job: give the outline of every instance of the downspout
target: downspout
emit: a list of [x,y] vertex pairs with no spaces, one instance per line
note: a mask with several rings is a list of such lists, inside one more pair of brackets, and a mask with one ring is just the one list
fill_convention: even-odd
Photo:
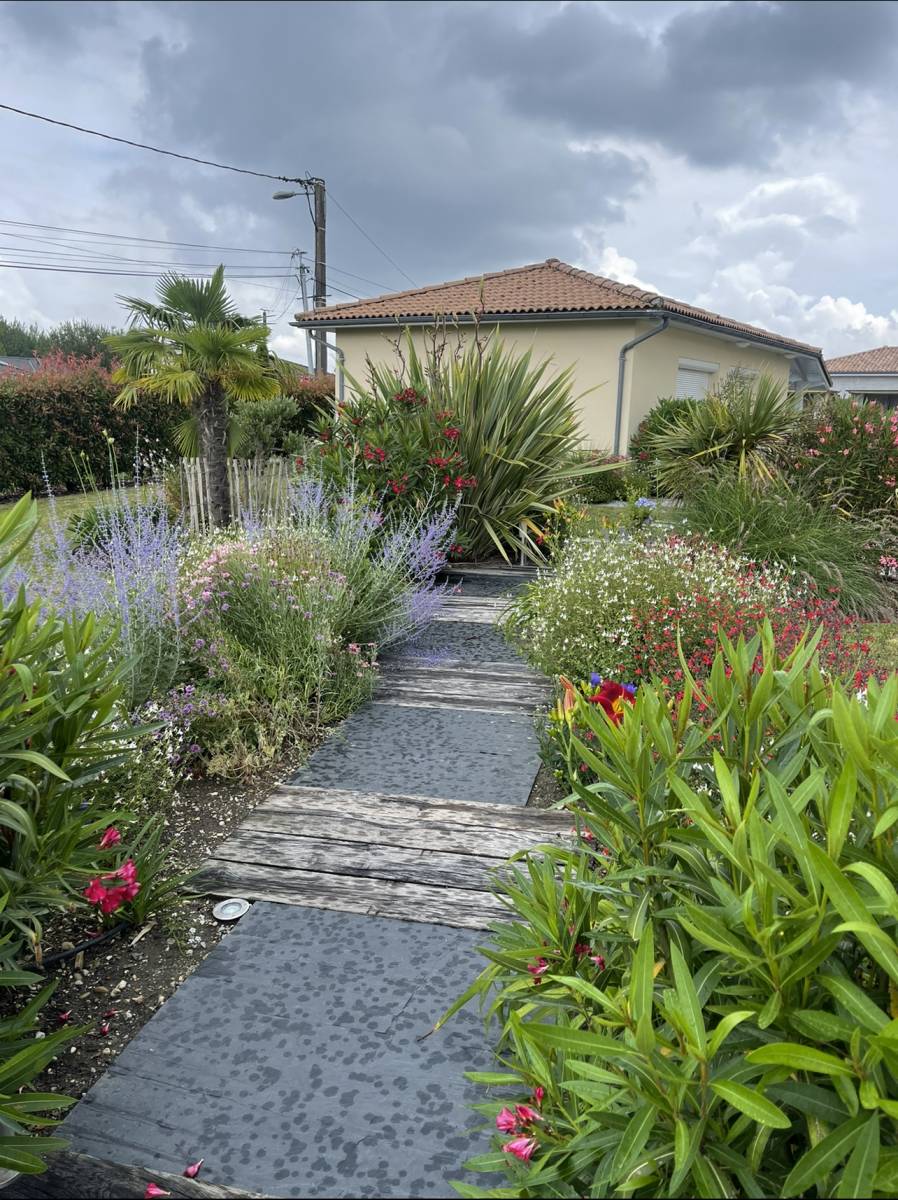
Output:
[[328,343],[326,332],[307,330],[311,337],[317,342],[325,347],[327,351],[331,352],[337,357],[336,384],[336,400],[338,404],[343,404],[345,393],[345,352],[335,344]]
[[664,315],[657,326],[631,339],[622,346],[619,353],[619,359],[613,452],[615,456],[619,456],[621,452],[620,447],[626,356],[628,351],[645,341],[664,331],[669,326],[670,316]]

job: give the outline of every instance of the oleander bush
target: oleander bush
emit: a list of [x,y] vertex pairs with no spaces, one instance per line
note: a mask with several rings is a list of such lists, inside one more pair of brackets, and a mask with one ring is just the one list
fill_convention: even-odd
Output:
[[496,1150],[467,1164],[471,1170],[507,1171],[507,1187],[496,1193],[461,1184],[463,1195],[556,1196],[892,1196],[898,1186],[898,1060],[894,1052],[895,997],[898,992],[898,803],[898,676],[857,694],[820,668],[815,634],[782,657],[769,625],[755,638],[734,643],[721,634],[711,672],[702,682],[686,671],[682,697],[662,685],[642,685],[628,703],[606,706],[575,698],[572,714],[591,735],[576,747],[596,776],[590,787],[573,777],[576,835],[569,846],[550,845],[517,856],[495,886],[512,919],[494,928],[484,971],[448,1014],[476,997],[497,1025],[499,1070],[469,1075],[489,1092],[478,1107],[496,1132]]
[[651,482],[651,490],[645,494],[654,494],[654,490],[657,486],[656,467],[656,455],[649,445],[650,441],[659,431],[677,420],[689,411],[694,403],[692,399],[673,396],[659,398],[656,403],[638,425],[636,430],[631,436],[628,449],[629,458],[634,468],[643,471]]
[[577,681],[594,673],[634,682],[655,675],[675,682],[682,679],[679,645],[690,670],[703,676],[710,669],[717,632],[752,635],[769,618],[781,649],[790,650],[809,623],[825,626],[820,650],[828,669],[841,674],[860,672],[863,678],[874,670],[858,622],[841,611],[834,597],[810,590],[794,572],[779,564],[763,565],[699,537],[657,536],[644,530],[633,533],[610,530],[599,536],[572,539],[555,559],[553,572],[545,572],[520,592],[504,620],[505,635],[533,665],[551,675],[563,674]]
[[810,496],[801,484],[794,486],[779,476],[762,482],[739,476],[735,470],[724,470],[685,495],[682,509],[690,529],[740,554],[765,563],[777,563],[810,581],[823,593],[835,588],[844,610],[872,618],[888,610],[890,597],[880,578],[883,541],[881,526],[858,517],[850,519],[822,495]]
[[834,395],[819,398],[805,410],[782,452],[786,469],[814,501],[837,506],[851,515],[866,516],[879,512],[895,514],[898,509],[898,410],[885,408],[874,402],[865,403]]
[[[101,633],[92,614],[66,618],[47,608],[40,596],[30,597],[21,589],[0,591],[0,879],[3,886],[0,910],[0,959],[13,960],[27,953],[40,960],[42,917],[73,902],[91,870],[104,861],[103,833],[113,820],[111,811],[92,801],[91,786],[100,775],[114,769],[133,737],[121,707],[123,663],[115,654],[115,629]],[[27,495],[0,519],[0,576],[7,574],[30,536],[36,519],[35,506]]]

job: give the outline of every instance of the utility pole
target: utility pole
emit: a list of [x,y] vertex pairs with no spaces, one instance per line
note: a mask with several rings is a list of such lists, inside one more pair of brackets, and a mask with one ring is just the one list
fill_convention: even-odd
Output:
[[[327,281],[326,276],[326,195],[324,179],[315,178],[310,181],[314,192],[315,262],[315,275],[314,308],[322,308],[326,306]],[[316,339],[315,369],[318,376],[327,372],[327,350],[323,339]]]
[[[298,275],[304,311],[308,311],[307,279],[308,269],[303,261],[304,251],[296,250],[293,255],[299,258]],[[305,332],[307,363],[308,369],[313,369],[313,352],[311,332],[307,326]]]
[[[309,206],[312,211],[315,233],[314,295],[313,304],[315,308],[323,308],[326,304],[327,285],[326,270],[326,188],[324,179],[316,177],[285,180],[303,185],[301,191],[278,191],[273,194],[274,200],[285,200],[300,196],[308,198],[311,192],[314,198],[314,204]],[[327,349],[324,338],[319,335],[315,340],[315,374],[327,373]]]

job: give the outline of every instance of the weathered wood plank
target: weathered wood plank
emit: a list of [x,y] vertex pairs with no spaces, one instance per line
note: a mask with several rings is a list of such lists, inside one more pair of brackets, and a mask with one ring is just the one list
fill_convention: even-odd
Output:
[[312,907],[464,928],[486,929],[507,911],[497,898],[488,892],[344,876],[287,869],[270,868],[212,858],[190,885],[194,890],[217,895],[234,896]]
[[261,1200],[262,1195],[151,1169],[122,1164],[69,1150],[52,1155],[47,1172],[39,1175],[19,1176],[0,1190],[3,1200],[114,1200],[143,1197],[148,1184],[152,1182],[174,1197]]
[[324,839],[243,826],[215,850],[215,858],[237,862],[346,876],[425,884],[437,887],[489,890],[491,872],[499,868],[502,860],[474,853],[458,854],[443,850]]
[[463,800],[451,800],[415,795],[402,795],[371,793],[356,790],[284,783],[277,785],[262,807],[298,812],[307,807],[346,814],[348,819],[388,819],[392,821],[421,821],[453,822],[459,825],[520,830],[569,831],[571,824],[571,815],[557,811]]
[[543,843],[557,844],[568,840],[569,817],[562,828],[546,827],[529,830],[466,825],[436,820],[391,820],[387,815],[367,816],[363,819],[348,818],[346,813],[328,808],[277,809],[265,802],[250,813],[240,828],[290,836],[343,842],[347,854],[353,853],[352,843],[444,851],[451,854],[472,854],[503,861],[516,852]]

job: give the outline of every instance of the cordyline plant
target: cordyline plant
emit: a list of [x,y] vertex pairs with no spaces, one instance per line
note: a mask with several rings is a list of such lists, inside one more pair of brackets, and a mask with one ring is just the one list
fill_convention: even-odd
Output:
[[454,446],[463,462],[465,475],[477,484],[461,492],[456,538],[471,559],[522,551],[535,559],[543,557],[538,540],[557,500],[574,495],[584,475],[618,469],[619,463],[583,464],[576,403],[571,391],[571,368],[554,373],[548,360],[534,365],[531,353],[514,351],[493,335],[485,343],[475,334],[472,341],[447,362],[437,346],[419,354],[410,335],[404,344],[404,362],[401,369],[371,364],[370,385],[375,394],[394,395],[410,387],[450,419],[457,433]]
[[[478,1106],[498,1127],[497,1151],[468,1164],[475,1170],[507,1169],[510,1187],[490,1192],[459,1184],[463,1195],[709,1197],[892,1196],[898,1188],[898,891],[898,676],[857,696],[819,671],[815,636],[781,659],[768,628],[758,638],[734,644],[724,637],[707,681],[688,680],[680,702],[657,686],[645,686],[618,711],[578,700],[575,720],[594,735],[577,746],[598,780],[588,788],[575,781],[579,838],[571,849],[546,846],[521,858],[497,889],[514,921],[497,929],[485,954],[491,963],[455,1007],[478,995],[500,1025],[501,1072],[470,1076],[504,1096]],[[701,725],[691,719],[696,700],[707,707]]]

